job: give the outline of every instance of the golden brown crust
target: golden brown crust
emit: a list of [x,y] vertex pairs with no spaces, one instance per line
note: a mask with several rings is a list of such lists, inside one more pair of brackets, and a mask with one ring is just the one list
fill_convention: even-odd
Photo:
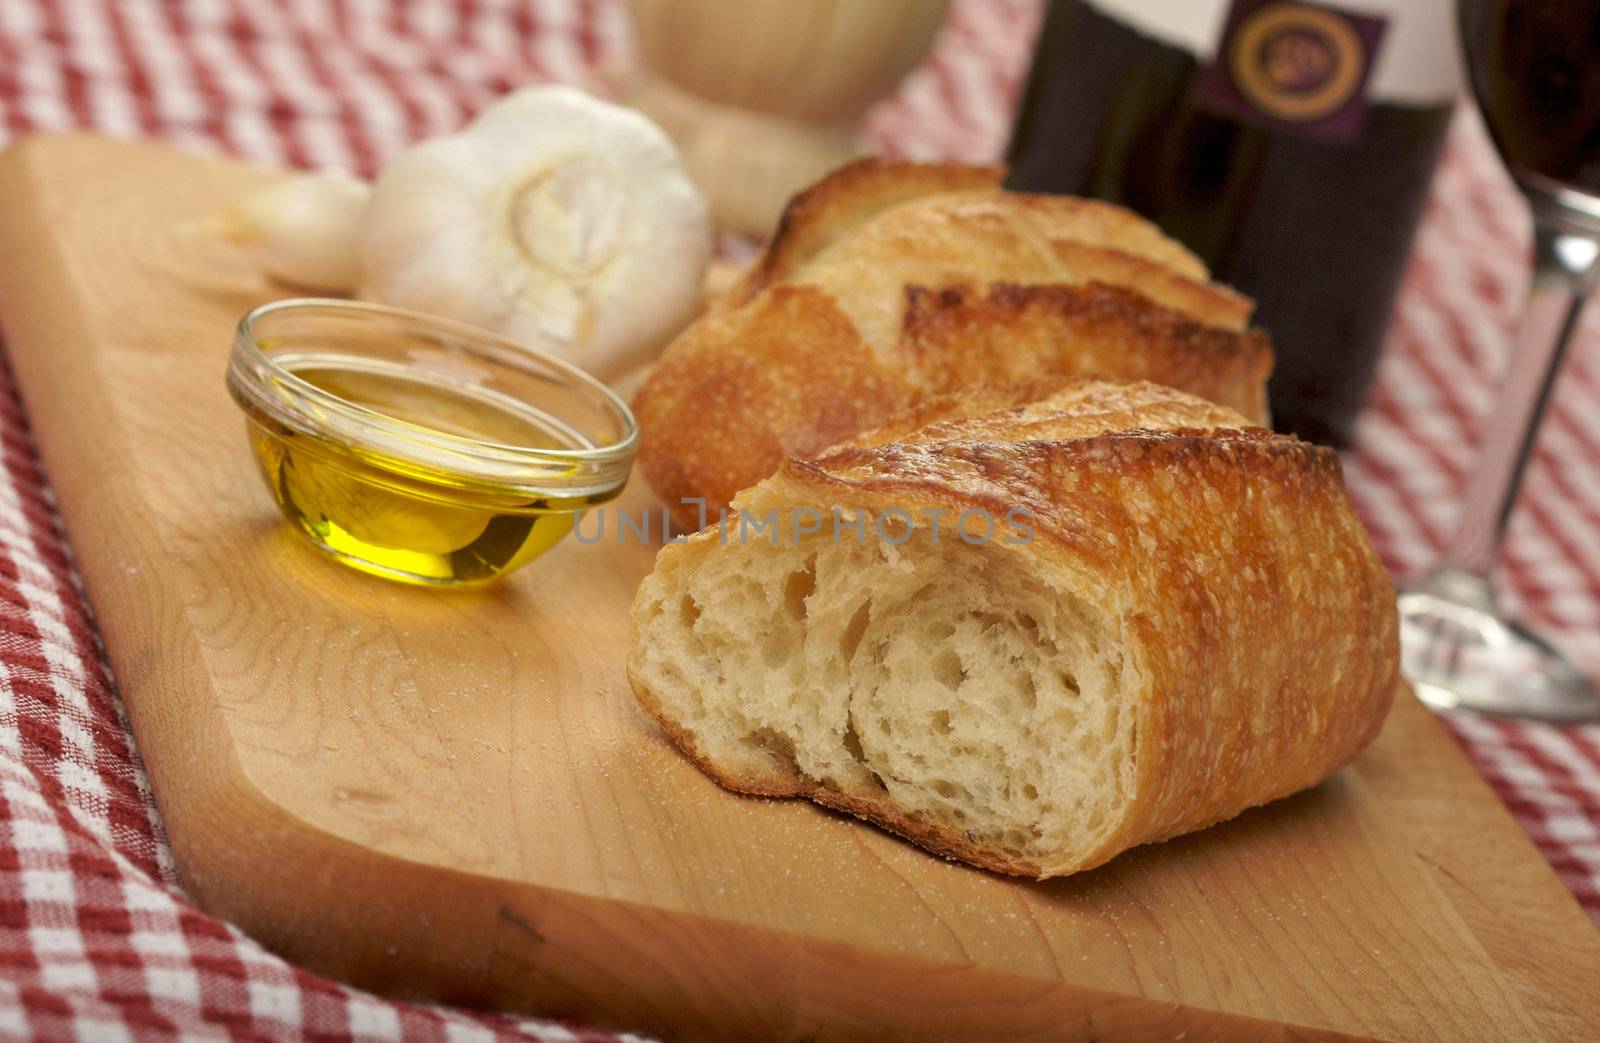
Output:
[[1211,275],[1202,261],[1181,244],[1170,239],[1156,226],[1122,207],[1096,200],[1070,196],[1012,193],[1008,197],[1017,208],[1019,215],[1030,221],[1036,230],[1054,246],[1066,243],[1092,244],[1145,258],[1179,275],[1198,282],[1208,281]]
[[1056,240],[1051,245],[1065,273],[1063,281],[1074,283],[1096,281],[1106,284],[1131,288],[1150,302],[1179,312],[1207,325],[1234,331],[1245,330],[1254,307],[1251,300],[1220,284],[1198,282],[1179,275],[1147,258],[1108,248],[1092,246],[1080,242]]
[[691,527],[699,512],[681,501],[703,496],[712,515],[739,491],[774,470],[786,455],[805,455],[875,425],[911,404],[906,384],[870,355],[837,353],[833,346],[854,336],[847,319],[830,300],[812,287],[783,285],[761,295],[749,307],[710,314],[675,346],[676,365],[655,371],[636,397],[633,406],[646,433],[641,450],[652,485],[667,502],[680,526]]
[[769,242],[742,285],[730,296],[741,305],[769,284],[785,278],[839,236],[886,209],[921,197],[956,192],[998,189],[1006,171],[1003,167],[956,164],[924,164],[897,162],[869,157],[847,164],[793,197],[788,203]]
[[1098,283],[1072,287],[1055,285],[1020,286],[996,282],[985,295],[965,286],[936,291],[909,286],[901,345],[907,372],[925,375],[927,392],[942,393],[981,383],[1049,380],[1092,373],[1164,383],[1234,409],[1256,423],[1266,422],[1265,383],[1273,362],[1269,340],[1261,332],[1237,333],[1197,323],[1180,312],[1156,306],[1130,290]]
[[[1128,704],[1136,713],[1135,775],[1128,813],[1094,850],[1079,853],[1067,872],[1090,868],[1135,845],[1171,838],[1315,784],[1354,758],[1379,732],[1399,676],[1393,587],[1345,497],[1339,460],[1332,451],[1264,430],[1240,427],[1243,418],[1154,386],[1076,382],[1035,405],[936,424],[889,443],[848,445],[811,460],[786,460],[774,477],[740,496],[736,502],[906,510],[922,506],[985,510],[998,518],[1016,506],[1029,509],[1036,538],[1022,550],[1059,575],[1079,576],[1082,590],[1124,606],[1129,667],[1146,681]],[[663,721],[673,739],[725,786],[747,792],[804,796],[877,823],[937,852],[1002,872],[1037,876],[1043,869],[941,825],[908,817],[881,797],[801,777],[729,778],[699,752],[693,738]],[[654,696],[636,681],[635,691],[652,716],[662,717]]]
[[821,461],[845,449],[892,444],[934,444],[947,442],[1048,440],[1071,441],[1119,430],[1140,429],[1160,430],[1250,428],[1249,419],[1227,407],[1147,381],[1124,381],[1091,376],[1063,378],[1047,383],[985,384],[925,399],[874,427],[814,455]]
[[670,345],[634,403],[642,429],[640,468],[683,525],[696,514],[680,501],[701,496],[714,508],[775,469],[782,456],[814,453],[928,397],[979,383],[1035,383],[1094,372],[1157,380],[1232,406],[1258,422],[1265,421],[1264,383],[1272,362],[1266,335],[1242,332],[1250,302],[1205,280],[1204,265],[1137,215],[1108,203],[1002,192],[1000,169],[866,160],[841,169],[793,199],[773,239],[747,275]]
[[976,420],[998,411],[1020,410],[1028,404],[1041,403],[1068,389],[1084,384],[1084,377],[1069,377],[1050,380],[976,384],[953,391],[922,398],[873,427],[819,451],[818,457],[848,446],[865,446],[911,440],[948,423]]

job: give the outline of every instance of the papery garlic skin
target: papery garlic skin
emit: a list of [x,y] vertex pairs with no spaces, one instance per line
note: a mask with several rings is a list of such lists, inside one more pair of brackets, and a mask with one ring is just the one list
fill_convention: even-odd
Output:
[[330,293],[352,293],[360,282],[360,237],[371,192],[369,184],[342,171],[328,170],[287,176],[216,214],[210,225],[225,238],[243,249],[257,267],[275,280],[295,288]]
[[646,361],[695,315],[701,301],[701,281],[713,247],[709,208],[664,132],[645,117],[567,86],[524,87],[494,104],[461,133],[421,144],[394,160],[377,179],[362,238],[363,298],[471,322],[564,358],[603,378],[614,377]]

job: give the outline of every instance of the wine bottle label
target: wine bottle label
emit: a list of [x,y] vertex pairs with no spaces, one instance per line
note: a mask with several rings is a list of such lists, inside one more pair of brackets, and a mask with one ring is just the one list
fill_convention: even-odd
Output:
[[1323,140],[1348,141],[1360,136],[1368,112],[1368,85],[1388,22],[1383,16],[1298,0],[1234,0],[1211,62],[1196,83],[1199,104],[1211,111],[1247,122]]

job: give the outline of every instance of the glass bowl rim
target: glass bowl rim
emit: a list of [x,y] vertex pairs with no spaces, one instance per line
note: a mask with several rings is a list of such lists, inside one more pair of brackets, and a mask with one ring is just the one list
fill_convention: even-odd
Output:
[[[247,311],[236,324],[227,377],[230,392],[278,422],[312,437],[327,438],[450,475],[463,475],[528,491],[572,493],[574,485],[600,490],[618,487],[626,480],[640,440],[638,423],[627,403],[602,381],[576,366],[539,349],[464,322],[393,306],[341,298],[291,297],[260,304]],[[533,365],[554,371],[570,390],[577,392],[617,418],[622,433],[617,439],[588,448],[556,448],[512,445],[473,438],[402,421],[321,388],[275,362],[256,339],[261,322],[284,313],[314,314],[323,311],[368,322],[383,320],[400,323],[401,329],[446,337],[495,365],[540,376]],[[522,397],[524,403],[564,424],[566,417]],[[296,399],[315,406],[319,415],[312,417],[294,406]],[[568,470],[569,476],[552,481],[551,467]]]

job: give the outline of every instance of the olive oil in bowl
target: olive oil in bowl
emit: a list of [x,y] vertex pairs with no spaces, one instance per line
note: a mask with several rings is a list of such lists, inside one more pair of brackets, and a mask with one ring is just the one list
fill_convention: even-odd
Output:
[[[348,302],[307,301],[266,306],[245,320],[229,383],[247,417],[250,443],[265,480],[284,515],[311,543],[341,561],[363,571],[412,583],[452,586],[492,581],[541,555],[572,530],[578,511],[616,496],[625,481],[636,429],[622,402],[580,371],[492,338],[492,352],[476,341],[491,335],[440,321]],[[396,333],[395,322],[424,323],[426,335]],[[370,338],[357,337],[362,319],[374,320]],[[317,327],[333,324],[318,341]]]

